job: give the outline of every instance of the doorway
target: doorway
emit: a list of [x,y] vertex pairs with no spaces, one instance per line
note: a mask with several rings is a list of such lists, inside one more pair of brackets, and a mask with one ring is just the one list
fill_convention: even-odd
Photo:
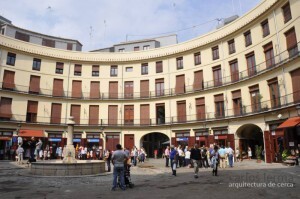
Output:
[[142,146],[145,150],[147,154],[147,157],[154,157],[154,150],[158,150],[158,157],[161,157],[164,149],[163,143],[170,141],[169,137],[162,133],[155,132],[144,135],[141,139],[141,148]]

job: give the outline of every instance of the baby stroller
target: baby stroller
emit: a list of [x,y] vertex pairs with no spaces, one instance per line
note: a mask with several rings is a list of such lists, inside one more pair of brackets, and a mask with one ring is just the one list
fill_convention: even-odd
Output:
[[[134,186],[134,185],[131,180],[130,173],[130,167],[132,166],[125,163],[124,166],[125,171],[124,172],[124,176],[125,186],[131,188],[135,187]],[[120,182],[120,176],[118,176],[118,186],[121,187]]]

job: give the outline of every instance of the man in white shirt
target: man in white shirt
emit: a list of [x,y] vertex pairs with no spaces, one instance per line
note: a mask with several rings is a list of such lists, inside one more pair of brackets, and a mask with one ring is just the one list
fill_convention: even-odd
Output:
[[233,156],[234,152],[232,148],[231,148],[229,145],[226,151],[226,152],[228,155],[229,167],[233,167]]

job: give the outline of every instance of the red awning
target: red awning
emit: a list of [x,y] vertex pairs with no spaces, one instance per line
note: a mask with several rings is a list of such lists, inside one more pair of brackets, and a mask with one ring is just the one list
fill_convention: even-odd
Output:
[[27,130],[24,129],[19,131],[19,136],[22,137],[45,137],[44,132],[43,130]]
[[295,117],[291,118],[287,119],[287,120],[277,127],[277,129],[287,128],[294,127],[300,123],[300,117]]

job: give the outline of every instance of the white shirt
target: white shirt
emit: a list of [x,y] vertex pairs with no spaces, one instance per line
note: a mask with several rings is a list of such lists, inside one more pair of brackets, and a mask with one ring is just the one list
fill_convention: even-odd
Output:
[[185,154],[185,159],[190,159],[191,152],[190,151],[186,151]]

